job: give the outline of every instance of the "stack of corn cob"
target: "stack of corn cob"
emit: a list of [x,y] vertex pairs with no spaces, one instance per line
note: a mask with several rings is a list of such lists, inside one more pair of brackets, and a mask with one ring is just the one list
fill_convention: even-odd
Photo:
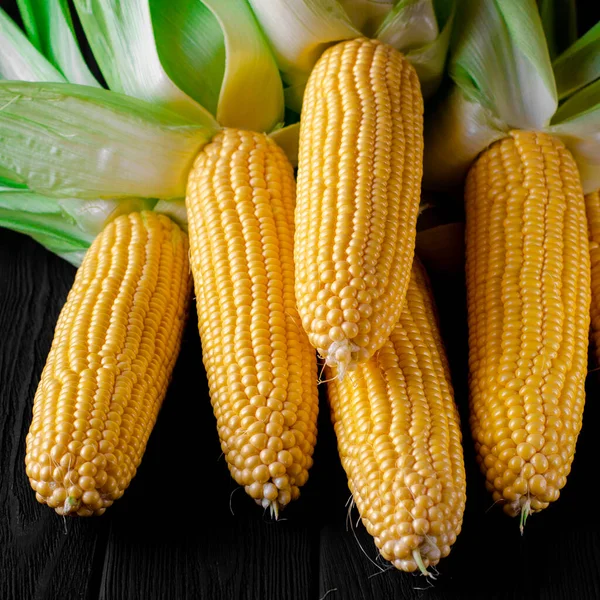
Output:
[[330,369],[328,389],[341,458],[358,509],[381,554],[399,569],[411,571],[434,565],[446,555],[460,530],[465,502],[465,478],[459,421],[426,277],[419,263],[413,260],[422,167],[423,133],[423,99],[415,70],[397,50],[376,40],[359,39],[339,43],[322,54],[307,83],[301,118],[298,172],[297,225],[295,252],[298,309],[309,338]]
[[[234,479],[259,503],[277,515],[306,482],[316,439],[317,391],[316,349],[333,370],[331,388],[335,426],[352,428],[348,409],[354,402],[351,380],[362,390],[359,368],[378,373],[387,388],[365,387],[363,402],[374,406],[356,422],[363,435],[355,451],[340,433],[340,451],[349,455],[368,447],[380,448],[363,466],[344,462],[361,511],[384,555],[404,570],[425,569],[447,553],[460,527],[464,505],[464,473],[457,416],[425,275],[417,263],[406,304],[413,261],[423,153],[423,98],[416,70],[387,40],[405,20],[402,10],[379,11],[381,40],[363,38],[339,5],[338,42],[306,68],[305,95],[300,136],[297,200],[292,165],[274,140],[262,132],[282,119],[283,89],[272,81],[277,69],[244,2],[204,3],[215,16],[215,35],[230,44],[242,28],[251,40],[247,47],[263,61],[256,73],[267,83],[258,115],[242,117],[231,109],[231,98],[241,82],[229,78],[230,66],[221,74],[223,90],[215,100],[218,124],[196,100],[193,85],[178,89],[167,47],[161,46],[161,12],[138,0],[114,12],[102,1],[74,3],[109,88],[153,102],[182,115],[180,123],[172,113],[152,113],[153,124],[162,136],[166,125],[186,126],[198,153],[187,176],[186,217],[170,199],[181,191],[180,181],[129,183],[118,192],[105,181],[89,187],[70,172],[60,175],[33,169],[35,156],[17,160],[1,155],[14,202],[18,203],[17,182],[22,180],[30,193],[59,195],[65,192],[64,178],[81,198],[144,195],[151,191],[168,201],[143,207],[167,213],[189,229],[190,263],[195,287],[204,360],[222,448]],[[34,403],[34,417],[27,443],[27,471],[38,499],[64,514],[99,514],[124,492],[134,475],[161,404],[180,343],[188,295],[187,238],[168,217],[121,209],[125,214],[98,227],[59,320],[54,341]],[[36,67],[22,77],[98,85],[82,63],[48,42],[53,32],[44,29],[28,2],[22,4],[30,38],[53,62],[52,66],[9,24],[10,42],[27,49]],[[78,100],[114,107],[122,128],[130,114],[145,107],[107,92],[61,86],[21,84],[5,91],[13,116],[19,116],[22,96],[37,100],[39,93],[78,112]],[[114,59],[135,21],[146,24],[149,44],[131,51],[145,56],[138,74]],[[67,6],[52,7],[61,18],[50,21],[76,46]],[[437,37],[428,13],[417,38],[423,46]],[[28,119],[41,130],[53,122],[41,111]],[[145,75],[160,69],[163,84],[148,88]],[[446,52],[450,20],[446,14],[444,31],[437,56]],[[438,64],[424,78],[432,90],[441,72]],[[109,136],[102,142],[120,157],[121,148]],[[161,168],[181,166],[166,152]],[[388,361],[380,365],[375,354],[384,347]],[[275,138],[286,145],[287,133],[277,131]],[[46,147],[51,153],[60,142],[51,138]],[[424,389],[415,397],[412,380]],[[15,148],[26,141],[15,134]],[[69,255],[78,264],[81,254]]]
[[[459,420],[426,275],[417,261],[413,262],[423,160],[423,96],[418,75],[408,59],[390,44],[386,24],[398,15],[392,11],[373,39],[351,35],[322,52],[306,79],[301,111],[294,252],[297,307],[309,339],[328,368],[328,394],[342,462],[358,509],[382,556],[404,571],[424,571],[448,554],[461,528],[465,499],[465,479]],[[277,14],[280,2],[251,1],[255,11],[270,36],[285,74],[289,47],[271,28],[273,9]],[[301,1],[299,11],[287,21],[310,19],[310,12]]]
[[[34,416],[27,442],[26,469],[38,499],[64,514],[100,514],[122,494],[134,476],[162,402],[179,348],[191,283],[190,266],[195,285],[203,353],[222,448],[233,477],[254,499],[277,515],[280,508],[298,496],[312,463],[318,408],[316,359],[295,310],[293,254],[295,187],[292,165],[282,150],[263,131],[283,119],[283,91],[276,65],[245,2],[207,2],[195,8],[195,17],[204,19],[216,53],[228,50],[227,70],[220,72],[222,90],[215,111],[220,124],[194,98],[210,101],[205,88],[216,82],[201,80],[192,99],[168,77],[179,75],[167,55],[178,50],[160,43],[170,22],[164,7],[136,0],[116,11],[110,2],[75,3],[99,65],[111,89],[156,102],[161,109],[108,92],[61,86],[17,86],[9,103],[20,116],[20,99],[53,92],[65,105],[80,97],[95,100],[102,110],[115,106],[126,131],[153,127],[168,145],[171,129],[189,139],[159,166],[177,168],[182,176],[160,184],[150,179],[148,188],[158,196],[183,195],[187,178],[186,208],[189,215],[189,265],[187,237],[170,218],[147,211],[122,216],[104,226],[85,255],[57,325],[55,337],[34,402]],[[134,74],[126,62],[114,62],[118,51],[140,25],[148,39],[146,45],[131,48],[142,61]],[[39,192],[56,193],[47,182],[57,178],[48,172],[42,184],[33,177],[31,165],[4,157],[9,170]],[[233,108],[233,99],[250,75],[263,81],[249,97],[248,112]],[[112,140],[115,165],[126,158],[118,153],[131,142],[117,130]],[[44,60],[11,23],[6,30],[44,66]],[[68,6],[50,3],[66,24],[63,33],[72,34]],[[48,54],[66,74],[71,73],[72,63],[50,50]],[[149,86],[145,73],[162,71],[161,83]],[[29,115],[29,120],[42,129],[46,115]],[[23,13],[33,32],[38,13]],[[185,48],[203,59],[206,47]],[[77,187],[78,194],[87,198],[93,190]],[[86,142],[81,130],[74,135],[80,145]],[[99,119],[87,125],[96,136]],[[50,152],[61,142],[49,138]],[[260,104],[260,110],[252,111],[252,101]],[[118,194],[129,195],[132,190],[123,188]],[[106,195],[103,182],[97,188]],[[165,213],[173,210],[166,201]]]
[[[179,349],[193,277],[204,360],[222,450],[233,478],[259,504],[276,517],[307,481],[317,434],[317,352],[326,367],[327,390],[341,458],[356,505],[382,556],[400,570],[426,572],[449,552],[461,528],[466,496],[460,424],[428,279],[414,252],[423,168],[423,103],[438,85],[453,20],[453,2],[390,3],[355,23],[337,1],[325,10],[308,0],[297,0],[288,12],[285,0],[205,1],[194,10],[214,48],[187,46],[185,55],[205,62],[212,79],[183,82],[172,49],[164,44],[166,4],[135,0],[115,11],[108,0],[74,2],[110,91],[101,90],[79,55],[67,5],[57,0],[46,31],[26,0],[21,4],[31,42],[0,11],[0,35],[30,68],[20,71],[0,53],[0,76],[59,83],[0,83],[0,134],[5,132],[9,150],[0,153],[0,223],[27,232],[80,266],[60,319],[35,398],[25,466],[37,499],[62,514],[99,515],[125,492],[135,474],[162,403]],[[554,110],[549,57],[533,0],[519,17],[516,0],[500,6],[465,0],[450,70],[457,84],[440,110],[439,127],[430,126],[425,164],[428,183],[440,184],[445,176],[459,180],[466,168],[467,260],[470,348],[471,429],[488,488],[509,514],[525,517],[556,500],[569,472],[582,417],[592,275],[596,279],[600,215],[598,193],[584,197],[576,161],[564,142],[572,131],[557,121],[553,129],[523,100],[513,115],[506,97],[492,99],[494,90],[472,56],[473,47],[493,63],[499,39],[540,89],[542,111]],[[140,72],[114,58],[138,25],[147,37],[132,49]],[[102,222],[88,229],[72,202],[102,207]],[[533,69],[514,45],[515,31],[534,38]],[[300,123],[279,131],[285,101],[300,114]],[[76,171],[82,151],[99,170],[88,181]],[[149,156],[132,135],[156,143],[151,165],[163,178],[144,170]],[[287,147],[291,149],[298,134],[298,191]],[[58,27],[71,50],[62,52],[50,43]],[[456,142],[459,151],[440,168],[444,148]],[[33,198],[46,211],[33,217],[23,204]],[[276,22],[278,15],[297,36],[291,44]],[[249,94],[248,107],[235,109],[240,90]],[[67,131],[55,132],[56,121],[68,114]],[[47,156],[65,155],[67,164],[48,164]],[[482,30],[495,32],[489,43],[479,37]],[[592,304],[595,331],[600,310]],[[497,111],[485,122],[489,104]]]

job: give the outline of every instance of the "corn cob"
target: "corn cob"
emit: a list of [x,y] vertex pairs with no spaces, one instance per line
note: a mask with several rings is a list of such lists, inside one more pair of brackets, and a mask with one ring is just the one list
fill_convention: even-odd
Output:
[[422,171],[423,139],[423,100],[416,72],[403,56],[394,49],[376,40],[357,39],[336,44],[322,54],[309,79],[304,97],[300,132],[295,246],[296,294],[300,316],[310,341],[329,365],[336,365],[340,377],[357,363],[368,359],[385,343],[399,317],[409,279],[414,250]]
[[58,514],[100,515],[117,499],[121,497],[135,475],[163,400],[180,345],[191,288],[187,255],[187,236],[169,218],[150,212],[119,216],[98,235],[86,254],[58,320],[53,341],[34,400],[33,418],[26,442],[26,470],[38,501],[55,509]]
[[600,192],[595,192],[585,196],[590,251],[591,273],[591,308],[590,312],[591,322],[591,339],[595,352],[597,365],[600,365]]
[[404,308],[390,338],[373,358],[357,367],[353,373],[340,381],[331,370],[328,390],[340,456],[349,480],[349,486],[363,521],[384,558],[392,562],[396,568],[406,571],[425,570],[447,555],[461,529],[466,498],[465,475],[459,417],[454,401],[449,369],[437,325],[437,317],[426,274],[415,258]]
[[515,130],[485,151],[471,168],[466,187],[467,292],[468,298],[471,426],[479,461],[495,501],[504,501],[504,511],[511,515],[521,514],[521,528],[528,514],[542,509],[558,498],[571,466],[584,408],[590,302],[590,262],[584,199],[575,160],[560,141],[547,134]]
[[200,153],[189,176],[186,202],[189,218],[191,260],[196,292],[200,334],[211,397],[222,448],[233,478],[260,504],[275,513],[299,495],[299,489],[307,479],[316,440],[316,422],[318,410],[316,356],[300,324],[295,304],[293,254],[295,184],[292,167],[282,150],[265,134],[225,129]]

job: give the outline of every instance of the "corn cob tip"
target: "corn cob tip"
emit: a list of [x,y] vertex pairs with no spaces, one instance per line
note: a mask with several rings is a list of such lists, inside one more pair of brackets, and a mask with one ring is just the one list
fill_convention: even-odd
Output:
[[337,342],[333,342],[330,346],[325,357],[324,356],[327,366],[334,368],[337,374],[337,378],[341,381],[343,380],[346,373],[353,370],[356,366],[356,362],[353,358],[352,353],[358,352],[360,348],[347,339]]
[[265,513],[268,508],[270,517],[276,521],[278,520],[279,516],[279,512],[285,505],[281,503],[277,500],[270,500],[266,498],[259,498],[255,500],[256,504],[263,507]]
[[524,527],[526,523],[528,517],[531,512],[531,503],[530,499],[528,499],[522,503],[520,514],[520,526],[519,526],[521,537],[524,533]]
[[501,499],[499,501],[503,503],[503,509],[506,514],[511,517],[519,517],[520,529],[522,531],[529,515],[538,511],[545,507],[537,508],[532,508],[532,497],[528,494],[518,496],[515,500],[509,502]]
[[81,506],[81,501],[77,498],[73,496],[69,496],[64,500],[63,511],[63,516],[67,516],[72,513],[76,513]]
[[413,549],[412,554],[414,560],[418,568],[422,575],[435,579],[433,575],[428,571],[425,565],[419,548],[415,548],[417,549]]

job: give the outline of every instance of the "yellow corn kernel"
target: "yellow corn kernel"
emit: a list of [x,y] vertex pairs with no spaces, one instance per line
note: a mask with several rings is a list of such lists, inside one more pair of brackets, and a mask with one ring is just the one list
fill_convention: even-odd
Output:
[[449,554],[450,549],[461,529],[466,497],[466,485],[459,416],[454,401],[449,369],[437,323],[437,317],[426,274],[419,262],[415,259],[405,302],[400,318],[388,340],[375,356],[340,381],[333,368],[329,375],[328,391],[341,460],[348,477],[350,489],[362,519],[383,557],[403,571],[424,570]]
[[585,196],[590,251],[591,271],[591,325],[590,329],[591,333],[591,341],[594,347],[597,364],[600,365],[600,192],[595,192]]
[[277,515],[279,508],[298,496],[300,488],[307,479],[315,443],[318,407],[316,357],[301,326],[295,304],[293,254],[295,185],[292,167],[282,150],[265,134],[225,129],[200,154],[189,177],[186,202],[189,218],[191,261],[195,285],[200,333],[211,398],[223,451],[233,478],[259,503]]
[[543,133],[515,131],[483,153],[469,171],[466,188],[466,236],[470,369],[470,422],[479,462],[495,501],[503,501],[507,514],[525,516],[544,508],[557,499],[571,467],[584,409],[590,303],[590,261],[584,198],[575,161],[561,141]]
[[73,286],[58,319],[52,344],[34,400],[33,418],[26,442],[26,470],[38,501],[47,504],[60,514],[99,515],[125,492],[136,472],[163,400],[179,350],[191,291],[187,235],[167,217],[149,211],[121,216],[109,223],[93,242],[77,272]]
[[300,130],[295,244],[296,294],[300,316],[310,341],[329,365],[337,365],[340,378],[349,369],[371,357],[386,341],[399,317],[408,284],[414,250],[422,171],[423,139],[423,100],[416,71],[398,51],[376,40],[358,39],[336,44],[323,53],[311,74],[305,92]]

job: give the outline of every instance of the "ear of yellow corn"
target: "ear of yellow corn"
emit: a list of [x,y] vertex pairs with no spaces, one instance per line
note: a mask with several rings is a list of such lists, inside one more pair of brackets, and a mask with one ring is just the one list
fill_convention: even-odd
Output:
[[590,260],[584,199],[575,160],[560,141],[546,134],[517,130],[485,151],[469,171],[466,189],[467,284],[469,319],[471,426],[479,461],[495,501],[505,501],[504,510],[512,515],[541,510],[557,499],[571,467],[584,408],[590,302]]
[[597,364],[600,364],[600,192],[594,192],[585,197],[590,252],[591,274],[591,308],[590,313],[591,321],[590,325],[591,339],[595,352]]
[[459,417],[454,401],[448,365],[437,325],[437,318],[426,275],[420,264],[415,260],[403,310],[391,336],[375,356],[340,381],[331,369],[328,390],[341,460],[348,477],[350,489],[363,521],[382,555],[399,569],[412,571],[434,565],[448,553],[461,529],[466,497],[465,476]]
[[407,287],[414,250],[416,221],[419,205],[423,147],[423,101],[416,72],[404,57],[393,48],[375,40],[357,39],[336,44],[323,53],[311,74],[304,97],[300,132],[295,246],[296,292],[299,313],[310,340],[330,366],[337,365],[340,376],[358,362],[365,361],[385,343],[398,319]]
[[265,134],[225,129],[199,154],[189,178],[186,202],[189,219],[191,262],[195,285],[200,332],[211,397],[222,447],[232,476],[258,502],[275,513],[298,495],[308,476],[315,442],[318,407],[316,357],[301,326],[295,303],[293,257],[295,184],[292,167],[282,150]]
[[54,338],[34,401],[33,418],[27,439],[26,470],[39,502],[48,504],[60,514],[99,515],[125,492],[136,472],[163,400],[179,349],[188,306],[191,284],[189,273],[187,236],[169,218],[150,212],[141,212],[118,217],[101,232],[86,254],[57,323]]

